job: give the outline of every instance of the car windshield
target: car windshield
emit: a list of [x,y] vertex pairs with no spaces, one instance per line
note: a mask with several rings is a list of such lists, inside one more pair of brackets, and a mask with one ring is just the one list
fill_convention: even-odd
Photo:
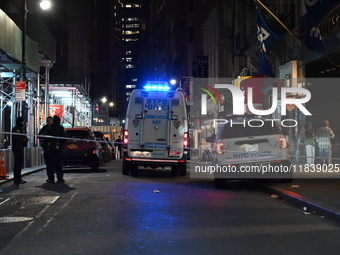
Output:
[[252,120],[252,121],[249,126],[249,123],[245,122],[245,125],[243,125],[243,122],[237,121],[238,122],[233,122],[232,127],[230,123],[230,122],[222,126],[223,130],[221,139],[235,138],[240,137],[259,136],[263,135],[282,134],[282,133],[276,122],[257,120]]
[[85,130],[67,130],[67,136],[71,138],[87,138],[91,136],[89,132]]

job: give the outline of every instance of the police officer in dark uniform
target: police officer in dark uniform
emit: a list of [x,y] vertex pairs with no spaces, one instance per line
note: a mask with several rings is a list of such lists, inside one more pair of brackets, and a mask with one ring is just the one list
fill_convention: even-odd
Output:
[[[47,168],[48,153],[47,146],[47,142],[45,142],[44,138],[40,137],[38,137],[40,141],[40,144],[43,149],[43,153],[46,166]],[[43,126],[38,134],[39,135],[45,135],[46,130],[52,125],[53,121],[53,120],[52,116],[48,116],[46,119],[46,125]]]
[[[21,171],[23,166],[24,156],[24,147],[27,147],[28,138],[27,137],[25,134],[24,127],[24,120],[21,116],[16,119],[16,125],[13,127],[12,132],[12,149],[14,156],[14,184],[23,184],[27,182],[21,179]],[[16,135],[16,133],[22,134],[20,135]]]
[[[47,171],[47,177],[48,175],[47,183],[54,183],[54,171],[56,172],[58,183],[64,183],[65,181],[63,178],[63,155],[64,145],[66,140],[62,139],[54,138],[45,138],[47,145],[46,149],[48,150]],[[65,129],[61,126],[60,121],[60,117],[56,115],[53,118],[53,124],[46,130],[45,134],[49,136],[66,137]]]

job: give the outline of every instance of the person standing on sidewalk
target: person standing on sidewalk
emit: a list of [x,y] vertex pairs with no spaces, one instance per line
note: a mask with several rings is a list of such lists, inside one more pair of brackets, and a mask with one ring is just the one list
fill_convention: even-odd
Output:
[[115,140],[115,145],[117,153],[116,155],[118,156],[115,158],[120,159],[122,159],[122,145],[123,147],[121,136],[117,136],[119,137]]
[[[46,182],[49,183],[54,183],[54,172],[56,172],[58,183],[64,183],[65,181],[63,178],[63,155],[64,145],[66,140],[62,139],[54,138],[45,138],[47,143],[48,156],[46,169],[48,178]],[[56,115],[53,118],[53,124],[46,130],[45,134],[51,136],[61,137],[66,137],[66,133],[64,128],[60,123],[60,117]]]
[[330,138],[331,140],[335,137],[334,133],[329,126],[329,121],[324,119],[322,127],[320,127],[316,133],[316,140],[319,150],[319,155],[322,159],[322,164],[327,164],[327,166],[330,162],[331,148],[332,147]]
[[[23,184],[27,182],[23,180],[22,181],[21,173],[23,165],[24,157],[24,147],[27,147],[28,138],[27,137],[25,134],[24,127],[24,120],[21,116],[16,119],[16,125],[13,127],[12,132],[12,149],[14,156],[14,184]],[[17,134],[19,133],[20,135]]]
[[307,122],[305,126],[305,132],[304,130],[305,138],[306,154],[307,158],[306,159],[306,163],[310,165],[313,164],[314,164],[315,148],[315,133],[312,124],[309,122]]
[[[40,144],[43,150],[43,154],[46,166],[47,167],[48,154],[47,145],[46,141],[42,137],[38,137],[40,141]],[[46,125],[43,126],[38,134],[39,135],[45,135],[46,130],[51,126],[53,122],[53,118],[50,116],[49,115],[46,119]]]

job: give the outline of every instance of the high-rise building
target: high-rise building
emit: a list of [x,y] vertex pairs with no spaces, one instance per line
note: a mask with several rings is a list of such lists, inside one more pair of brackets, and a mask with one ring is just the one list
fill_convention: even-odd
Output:
[[140,67],[139,64],[139,49],[140,35],[141,25],[140,27],[141,1],[139,0],[122,0],[119,15],[121,30],[121,57],[120,61],[123,74],[121,81],[125,90],[125,95],[124,99],[129,96],[132,90],[136,87],[139,82],[138,80]]

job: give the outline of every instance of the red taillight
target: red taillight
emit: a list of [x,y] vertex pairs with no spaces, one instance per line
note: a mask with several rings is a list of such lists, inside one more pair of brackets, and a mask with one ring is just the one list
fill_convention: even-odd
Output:
[[281,149],[284,149],[288,147],[288,142],[286,138],[287,137],[280,137],[279,140],[279,144]]
[[124,130],[123,133],[123,144],[125,148],[127,148],[128,142],[128,130]]
[[91,153],[96,154],[96,150],[92,150],[94,151]]
[[183,142],[183,146],[186,150],[189,146],[189,133],[187,132],[184,133]]
[[217,142],[215,145],[216,153],[219,154],[224,154],[224,143],[222,142]]

